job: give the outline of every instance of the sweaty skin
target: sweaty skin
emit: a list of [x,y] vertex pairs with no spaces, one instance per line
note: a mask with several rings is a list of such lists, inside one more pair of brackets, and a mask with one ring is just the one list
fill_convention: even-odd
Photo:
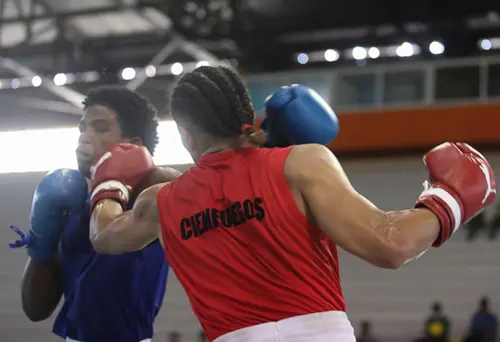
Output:
[[437,216],[427,209],[413,209],[398,211],[382,211],[353,188],[335,156],[326,147],[319,145],[301,145],[292,150],[285,164],[285,173],[291,190],[300,209],[341,248],[374,265],[385,268],[397,268],[408,260],[418,256],[432,246],[440,231],[440,226]]
[[[296,203],[303,213],[323,231],[340,247],[368,262],[383,268],[398,268],[407,261],[418,256],[430,248],[437,237],[440,230],[439,221],[433,213],[426,209],[415,209],[385,212],[379,209],[355,190],[352,186],[335,156],[325,146],[312,144],[294,147],[287,158],[284,171],[291,191],[295,198]],[[118,254],[141,249],[153,241],[161,237],[161,229],[156,201],[158,192],[166,184],[159,184],[145,190],[139,195],[132,210],[123,212],[120,205],[112,200],[101,200],[92,213],[90,229],[92,244],[102,254]]]
[[[21,282],[21,293],[22,307],[25,314],[30,321],[37,322],[47,319],[53,313],[59,302],[62,296],[63,291],[60,281],[60,276],[59,257],[57,256],[52,262],[46,263],[29,259],[25,268]],[[45,291],[41,291],[42,287]]]

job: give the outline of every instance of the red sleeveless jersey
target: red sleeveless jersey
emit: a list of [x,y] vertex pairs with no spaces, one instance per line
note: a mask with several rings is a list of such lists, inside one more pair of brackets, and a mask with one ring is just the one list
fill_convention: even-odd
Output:
[[180,177],[160,190],[158,201],[166,257],[188,296],[193,310],[205,330],[208,339],[212,340],[226,333],[257,324],[274,321],[305,314],[335,310],[346,311],[340,283],[337,249],[324,233],[310,223],[297,206],[284,176],[284,164],[291,148],[275,149],[246,148],[235,151],[203,155],[197,164]]

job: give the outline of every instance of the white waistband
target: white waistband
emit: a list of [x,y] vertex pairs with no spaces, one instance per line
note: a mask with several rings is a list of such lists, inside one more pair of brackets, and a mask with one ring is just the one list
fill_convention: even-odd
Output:
[[[66,342],[83,342],[81,341],[75,340],[71,338],[67,337],[66,340]],[[152,339],[145,339],[140,341],[138,342],[152,342]]]
[[303,341],[307,340],[319,342],[335,341],[350,342],[355,342],[354,331],[345,312],[335,311],[316,313],[293,317],[274,322],[265,323],[237,330],[216,338],[213,342],[271,342],[275,341],[288,342]]

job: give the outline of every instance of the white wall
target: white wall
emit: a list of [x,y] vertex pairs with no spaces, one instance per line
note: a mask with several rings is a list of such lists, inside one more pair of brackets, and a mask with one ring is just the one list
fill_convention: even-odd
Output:
[[[398,271],[388,271],[377,269],[341,252],[341,268],[344,290],[348,305],[348,311],[355,327],[361,319],[369,319],[373,321],[376,332],[387,337],[396,336],[414,337],[420,330],[431,301],[438,299],[443,301],[445,310],[453,319],[455,333],[460,334],[480,295],[491,295],[496,302],[500,301],[500,242],[477,241],[471,244],[463,242],[463,236],[457,236],[442,249],[431,251],[420,260]],[[32,194],[43,173],[31,174],[0,174],[0,341],[23,342],[57,341],[50,333],[50,322],[35,324],[29,322],[23,315],[20,308],[19,283],[26,257],[25,250],[9,250],[7,242],[15,237],[7,227],[11,224],[27,227]],[[425,171],[419,157],[400,159],[380,159],[344,162],[344,168],[357,189],[376,204],[385,209],[394,209],[410,207],[421,190],[421,185],[425,177]],[[185,296],[173,273],[169,280],[166,302],[156,324],[158,335],[155,341],[167,341],[164,332],[168,329],[175,329],[184,333],[186,341],[194,341],[199,325],[191,313]],[[488,156],[493,165],[500,165],[500,154]],[[402,340],[389,338],[389,342]]]

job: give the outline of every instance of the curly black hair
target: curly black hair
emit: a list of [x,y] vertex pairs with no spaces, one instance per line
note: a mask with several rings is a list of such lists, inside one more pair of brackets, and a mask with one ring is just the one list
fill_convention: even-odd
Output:
[[254,125],[255,114],[248,90],[241,78],[236,72],[226,67],[218,66],[219,67],[204,66],[182,76],[173,90],[171,97],[171,104],[172,116],[177,123],[185,127],[196,127],[214,137],[225,139],[239,137],[242,133],[242,127]]
[[91,89],[88,93],[86,99],[83,101],[84,109],[94,105],[101,105],[107,107],[115,112],[118,118],[123,138],[132,138],[137,137],[141,138],[143,144],[152,155],[159,141],[157,129],[159,124],[156,110],[146,99],[135,92],[120,86],[104,86]]

